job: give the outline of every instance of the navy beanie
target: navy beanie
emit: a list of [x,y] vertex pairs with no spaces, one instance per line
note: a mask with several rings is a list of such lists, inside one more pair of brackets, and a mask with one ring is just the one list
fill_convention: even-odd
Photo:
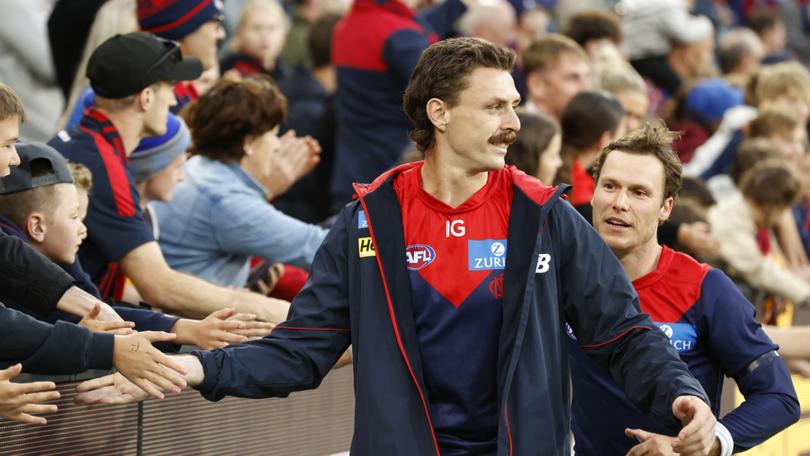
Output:
[[166,39],[177,41],[194,32],[204,23],[222,15],[221,0],[137,0],[137,15],[139,25],[142,31],[151,33]]

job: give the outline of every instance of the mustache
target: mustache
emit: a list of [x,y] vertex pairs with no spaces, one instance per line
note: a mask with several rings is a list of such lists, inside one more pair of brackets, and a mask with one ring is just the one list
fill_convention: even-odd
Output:
[[513,130],[510,129],[502,133],[493,136],[489,138],[488,142],[493,145],[503,144],[510,145],[516,141],[517,137],[517,133]]

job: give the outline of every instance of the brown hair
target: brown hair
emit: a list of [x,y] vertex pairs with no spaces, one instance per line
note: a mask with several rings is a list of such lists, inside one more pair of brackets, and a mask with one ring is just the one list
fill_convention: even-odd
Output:
[[439,98],[451,107],[457,105],[459,94],[469,86],[468,76],[477,68],[490,68],[511,71],[516,57],[513,51],[479,39],[471,38],[455,38],[439,42],[427,48],[422,54],[411,76],[403,98],[403,109],[415,128],[409,135],[420,151],[429,150],[435,144],[434,127],[427,115],[427,102],[433,98]]
[[191,132],[192,142],[190,153],[201,155],[210,159],[223,162],[240,161],[245,153],[244,148],[245,140],[263,135],[278,125],[285,119],[287,107],[286,99],[269,77],[262,75],[253,75],[238,81],[223,79],[219,81],[208,91],[181,113]]
[[777,145],[773,141],[766,138],[745,139],[740,145],[731,166],[730,175],[735,185],[739,185],[744,174],[759,163],[770,159],[777,160],[783,158],[777,149]]
[[558,171],[555,182],[570,182],[574,163],[587,149],[597,144],[603,134],[607,132],[615,134],[625,114],[622,106],[612,95],[601,92],[587,91],[576,94],[568,104],[562,114],[560,121],[563,147],[561,153],[563,165]]
[[772,107],[768,107],[758,113],[757,117],[749,124],[748,134],[752,138],[772,138],[777,135],[788,134],[792,134],[800,125],[800,121],[797,116],[783,110]]
[[740,190],[745,198],[762,208],[786,207],[792,204],[799,195],[800,183],[793,173],[787,168],[781,160],[764,160],[746,172],[741,179]]
[[588,42],[593,40],[608,39],[616,45],[620,44],[622,40],[622,33],[619,20],[616,15],[606,11],[593,10],[595,11],[584,11],[573,16],[569,21],[567,26],[563,32],[563,34],[571,38],[584,48]]
[[[56,184],[52,184],[3,195],[0,195],[0,215],[7,217],[15,223],[22,229],[27,217],[34,212],[39,212],[51,219],[59,203],[56,193]],[[33,178],[55,174],[51,165],[47,160],[33,160],[30,164],[31,174]]]
[[26,122],[27,118],[22,101],[12,88],[4,84],[0,83],[0,120],[4,120],[16,116],[20,122]]
[[548,147],[555,135],[559,134],[559,127],[553,119],[544,115],[525,112],[519,112],[518,117],[521,124],[521,129],[517,136],[517,140],[509,146],[505,158],[506,163],[515,166],[526,173],[534,176],[539,170],[540,154]]
[[92,173],[84,164],[69,162],[67,164],[75,185],[77,189],[82,190],[88,193],[92,190]]
[[640,155],[652,155],[660,160],[664,168],[665,179],[664,186],[664,200],[670,197],[677,197],[682,184],[682,165],[677,155],[672,148],[672,141],[679,135],[675,132],[669,131],[663,123],[657,121],[645,123],[644,127],[612,142],[602,150],[594,166],[594,179],[598,182],[603,164],[610,153],[616,151]]
[[532,42],[529,46],[522,54],[522,61],[524,72],[527,75],[535,71],[543,71],[556,64],[565,55],[572,55],[579,58],[584,61],[588,62],[588,57],[583,48],[572,39],[560,34],[549,34]]

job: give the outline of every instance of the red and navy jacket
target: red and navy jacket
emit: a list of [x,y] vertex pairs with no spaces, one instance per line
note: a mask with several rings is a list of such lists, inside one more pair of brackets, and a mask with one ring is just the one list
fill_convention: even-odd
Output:
[[[501,456],[536,454],[561,455],[570,453],[570,389],[565,322],[570,321],[589,355],[612,373],[636,401],[637,406],[658,421],[674,427],[679,425],[670,408],[677,395],[695,395],[709,403],[704,393],[661,331],[655,330],[649,317],[638,310],[638,299],[619,262],[590,225],[559,197],[565,188],[550,188],[510,166],[500,172],[513,183],[508,229],[501,318],[497,343],[497,364],[494,375],[497,394],[497,454]],[[401,210],[393,183],[396,176],[419,163],[401,166],[381,176],[371,185],[355,185],[358,200],[344,207],[315,257],[309,282],[293,301],[287,320],[261,340],[208,352],[194,352],[204,367],[204,381],[196,387],[207,399],[218,400],[227,395],[256,398],[287,395],[293,391],[316,388],[350,343],[353,348],[356,404],[352,455],[440,455],[425,379],[425,368],[418,339]]]
[[337,198],[347,201],[352,197],[352,182],[369,182],[394,165],[410,143],[407,133],[413,128],[402,110],[402,97],[411,74],[422,52],[431,44],[452,34],[452,25],[467,9],[460,0],[448,0],[418,15],[400,0],[355,0],[349,13],[337,25],[333,36],[332,61],[337,71],[336,112],[336,147],[331,192]]
[[[775,352],[778,348],[766,335],[754,317],[755,310],[723,272],[700,263],[686,255],[664,246],[656,269],[632,283],[639,294],[642,311],[648,313],[661,331],[667,337],[709,396],[712,410],[718,418],[724,376],[734,378],[746,401],[719,421],[728,429],[734,441],[734,452],[744,451],[759,444],[798,420],[800,412],[799,405],[787,367]],[[582,350],[572,346],[571,361],[574,390],[573,421],[576,455],[625,454],[637,443],[624,435],[624,428],[641,428],[655,433],[674,435],[644,416],[609,376],[605,370],[586,357]]]
[[93,187],[90,198],[87,216],[84,222],[88,230],[88,237],[84,241],[79,252],[82,267],[90,276],[104,299],[110,297],[121,299],[125,278],[117,263],[126,254],[143,244],[154,241],[152,230],[144,219],[140,206],[140,198],[133,177],[127,168],[127,155],[117,129],[105,115],[91,107],[84,114],[78,126],[59,132],[48,144],[57,150],[70,161],[83,164],[91,171],[93,178]]

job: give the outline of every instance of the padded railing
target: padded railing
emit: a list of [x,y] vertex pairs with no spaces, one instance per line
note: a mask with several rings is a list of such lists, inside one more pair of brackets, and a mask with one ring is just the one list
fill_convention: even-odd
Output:
[[[218,402],[209,402],[192,389],[161,401],[149,400],[141,404],[113,406],[87,406],[73,404],[76,382],[89,376],[56,379],[62,396],[58,401],[59,413],[47,415],[48,424],[44,426],[25,425],[0,419],[0,455],[42,456],[47,455],[268,455],[322,456],[349,450],[353,428],[354,402],[351,365],[330,373],[317,390],[294,393],[289,397],[258,400],[226,398]],[[18,381],[31,381],[44,379],[31,376]]]

